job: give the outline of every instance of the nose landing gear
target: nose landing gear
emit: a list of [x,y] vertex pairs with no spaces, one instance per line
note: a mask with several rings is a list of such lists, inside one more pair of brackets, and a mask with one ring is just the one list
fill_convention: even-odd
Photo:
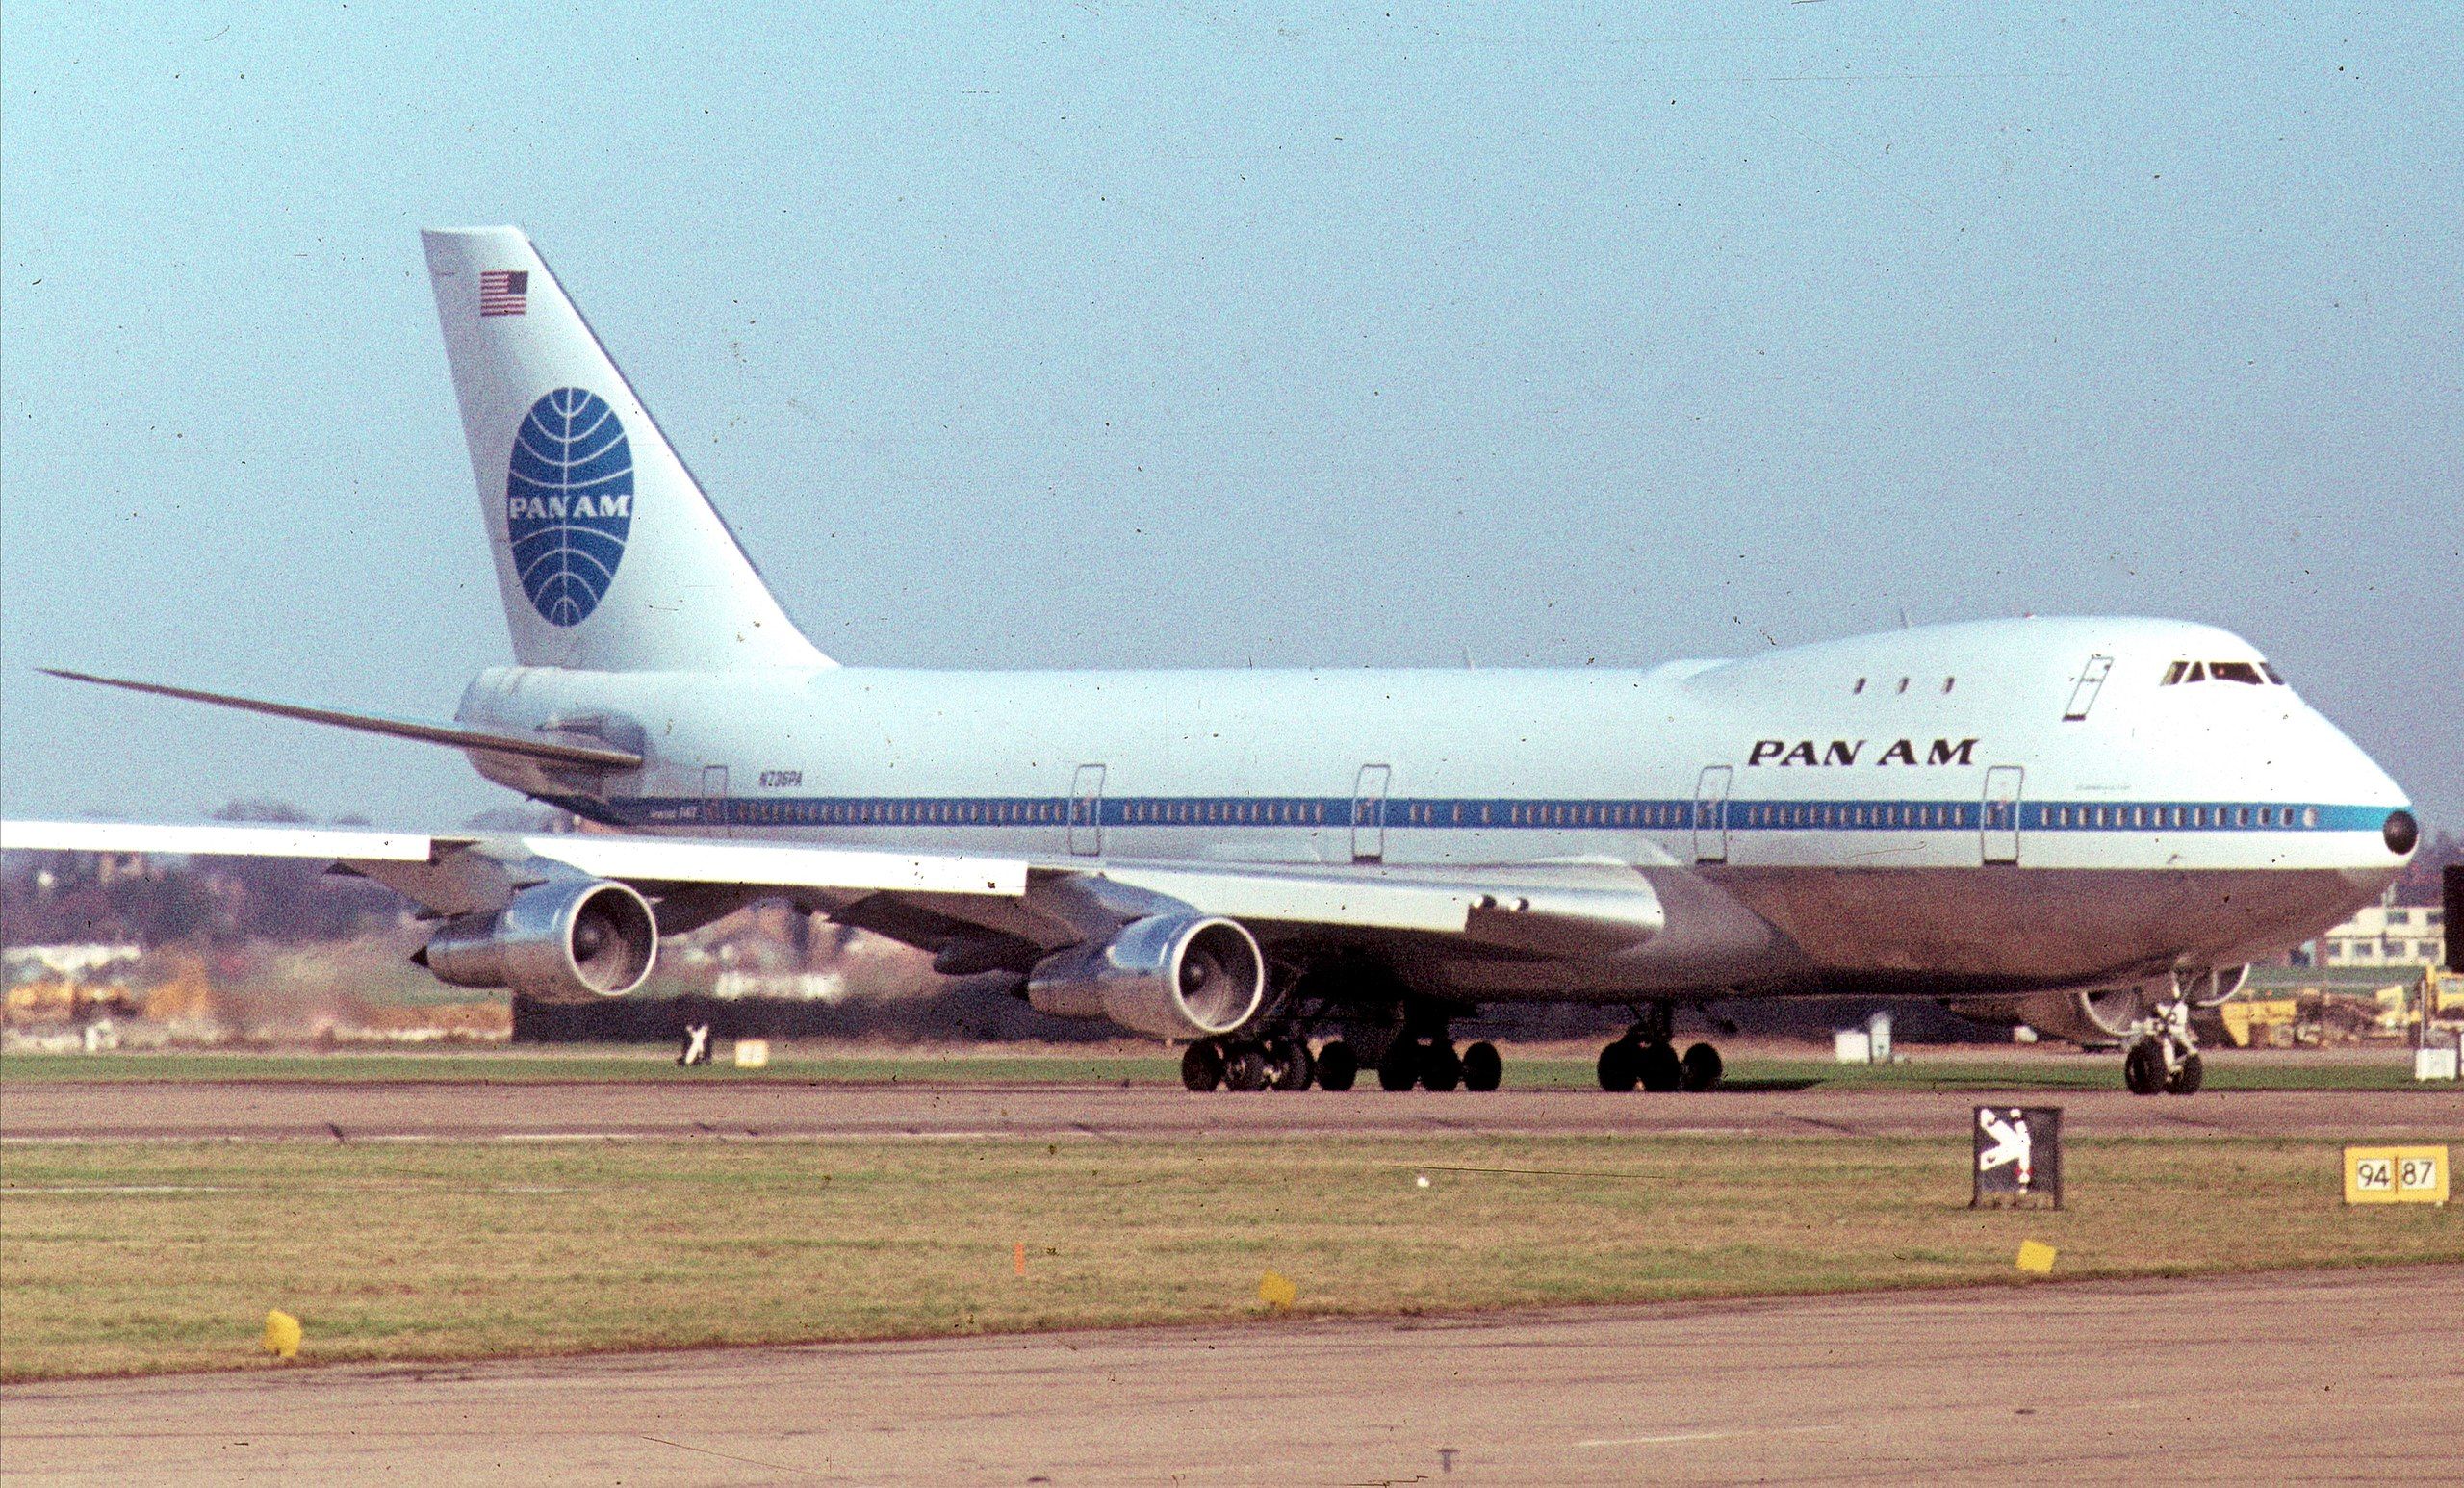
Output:
[[2203,1065],[2190,1021],[2191,1005],[2187,997],[2177,995],[2133,1025],[2125,1052],[2124,1072],[2126,1088],[2135,1095],[2194,1094],[2203,1084]]

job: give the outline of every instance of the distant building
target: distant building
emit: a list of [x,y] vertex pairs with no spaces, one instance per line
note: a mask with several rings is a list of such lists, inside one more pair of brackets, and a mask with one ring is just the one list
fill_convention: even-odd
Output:
[[2317,942],[2317,965],[2323,968],[2352,967],[2416,967],[2443,963],[2445,953],[2444,911],[2440,908],[2383,904],[2363,909],[2352,919],[2324,933]]

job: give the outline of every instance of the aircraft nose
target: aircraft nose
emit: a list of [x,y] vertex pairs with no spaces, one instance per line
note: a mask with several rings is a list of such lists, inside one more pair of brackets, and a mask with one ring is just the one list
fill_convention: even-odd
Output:
[[2382,825],[2382,836],[2390,852],[2400,856],[2410,854],[2419,841],[2419,823],[2409,810],[2400,808],[2391,812]]

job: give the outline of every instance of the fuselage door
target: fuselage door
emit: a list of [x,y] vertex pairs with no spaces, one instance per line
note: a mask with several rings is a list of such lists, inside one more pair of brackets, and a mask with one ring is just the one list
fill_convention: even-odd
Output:
[[2019,831],[2023,785],[2023,768],[2009,765],[1991,767],[1987,774],[1981,811],[1982,856],[1985,863],[2016,863],[2019,859]]
[[1391,766],[1384,764],[1367,764],[1358,772],[1353,796],[1351,821],[1351,852],[1354,862],[1377,862],[1382,860],[1385,843],[1386,804],[1391,779]]
[[1102,843],[1102,810],[1106,767],[1100,763],[1081,764],[1076,770],[1068,810],[1067,841],[1069,853],[1081,856],[1099,856]]
[[2113,664],[2113,657],[2101,654],[2092,654],[2088,659],[2074,682],[2074,686],[2063,716],[2066,721],[2083,721],[2092,706]]
[[1728,856],[1728,800],[1732,779],[1732,767],[1715,764],[1701,770],[1693,804],[1692,828],[1695,858],[1698,862],[1726,862]]
[[729,836],[729,771],[726,765],[706,765],[702,773],[699,823],[704,836]]

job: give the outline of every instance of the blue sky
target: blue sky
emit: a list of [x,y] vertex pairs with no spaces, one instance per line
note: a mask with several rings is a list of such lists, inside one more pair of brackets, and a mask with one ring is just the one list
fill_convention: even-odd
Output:
[[2031,612],[2146,612],[2211,620],[2247,633],[2451,828],[2464,808],[2464,30],[2439,9],[1891,7],[1837,2],[1724,8],[1368,7],[1251,17],[1143,6],[703,16],[665,7],[403,9],[8,7],[0,37],[0,803],[12,813],[194,814],[238,795],[435,827],[506,801],[449,754],[82,690],[30,673],[54,663],[424,717],[449,715],[469,674],[508,657],[415,229],[504,220],[528,227],[812,638],[844,661],[973,666],[1624,663],[1751,650],[1920,620]]

